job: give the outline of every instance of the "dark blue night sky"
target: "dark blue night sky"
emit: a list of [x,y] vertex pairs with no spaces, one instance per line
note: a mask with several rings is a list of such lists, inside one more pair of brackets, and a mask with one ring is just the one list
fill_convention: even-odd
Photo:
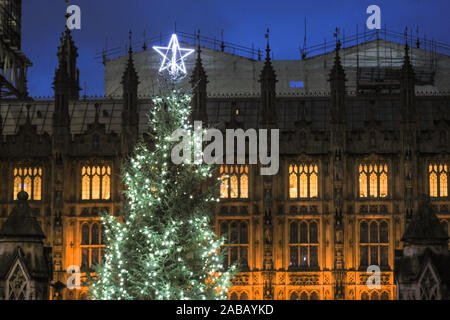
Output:
[[[144,29],[149,37],[173,31],[175,22],[178,30],[189,32],[200,29],[203,36],[220,38],[221,30],[224,29],[224,40],[249,47],[254,44],[255,48],[264,48],[266,27],[270,28],[271,45],[276,59],[300,59],[299,46],[303,45],[304,29],[304,17],[307,16],[307,39],[309,45],[323,42],[324,38],[330,39],[336,26],[346,30],[347,34],[355,34],[357,23],[361,31],[368,17],[366,10],[369,5],[375,4],[380,6],[382,11],[382,25],[401,33],[406,25],[415,31],[418,25],[422,35],[444,42],[450,43],[450,1],[443,0],[314,0],[159,0],[79,0],[70,3],[80,5],[82,12],[82,29],[72,31],[80,54],[78,62],[82,88],[86,82],[88,95],[100,95],[104,94],[103,77],[104,68],[100,61],[93,58],[105,47],[106,39],[109,47],[125,46],[128,40],[128,31],[132,29],[136,40],[142,40]],[[33,63],[33,67],[29,70],[29,90],[31,96],[54,95],[51,86],[57,61],[56,54],[60,36],[65,24],[64,14],[68,5],[64,0],[23,0],[23,50]]]

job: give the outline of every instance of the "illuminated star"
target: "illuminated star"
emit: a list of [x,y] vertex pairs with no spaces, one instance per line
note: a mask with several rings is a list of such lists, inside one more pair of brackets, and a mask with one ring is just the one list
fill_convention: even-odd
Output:
[[168,46],[166,47],[153,46],[153,49],[159,53],[163,57],[161,65],[159,71],[160,73],[167,69],[170,76],[173,80],[177,80],[183,78],[187,73],[185,64],[184,59],[196,50],[192,49],[180,48],[177,36],[173,34],[170,41]]

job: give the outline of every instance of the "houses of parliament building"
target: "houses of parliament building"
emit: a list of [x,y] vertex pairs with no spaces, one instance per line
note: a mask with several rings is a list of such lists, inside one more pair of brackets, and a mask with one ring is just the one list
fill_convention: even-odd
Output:
[[[221,177],[220,202],[216,205],[214,224],[218,235],[226,236],[224,265],[239,264],[239,271],[229,291],[229,298],[236,300],[353,300],[450,299],[450,262],[448,236],[450,217],[449,179],[450,165],[450,56],[419,38],[390,41],[378,32],[353,45],[337,35],[332,49],[316,55],[304,55],[301,60],[274,60],[268,41],[265,54],[258,53],[257,57],[245,57],[228,50],[224,41],[220,47],[202,45],[198,35],[196,45],[188,45],[198,50],[187,62],[188,76],[181,85],[192,86],[192,118],[217,128],[280,128],[280,170],[275,176],[259,176],[259,165],[222,165],[217,171]],[[105,57],[105,96],[100,98],[80,96],[79,71],[77,67],[78,49],[68,28],[63,32],[57,52],[58,66],[54,74],[54,98],[33,100],[27,93],[26,74],[31,63],[21,51],[21,1],[0,0],[1,13],[0,40],[1,88],[0,113],[0,299],[88,299],[88,288],[82,283],[79,289],[67,288],[68,279],[78,267],[83,280],[101,260],[104,247],[99,212],[106,210],[120,219],[124,201],[120,176],[121,164],[147,129],[147,115],[153,94],[157,94],[158,55],[145,44],[139,53],[130,45],[126,56],[111,58]],[[367,285],[377,269],[379,285]]]

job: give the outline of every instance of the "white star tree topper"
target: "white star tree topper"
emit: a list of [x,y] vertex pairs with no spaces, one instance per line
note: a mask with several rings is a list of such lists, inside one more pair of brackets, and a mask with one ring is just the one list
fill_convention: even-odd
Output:
[[161,65],[159,71],[161,73],[165,70],[167,70],[172,80],[177,80],[181,79],[186,76],[187,73],[185,64],[184,59],[195,51],[194,49],[182,48],[179,45],[178,39],[176,34],[173,34],[169,43],[168,47],[153,46],[153,49],[159,53],[163,57]]

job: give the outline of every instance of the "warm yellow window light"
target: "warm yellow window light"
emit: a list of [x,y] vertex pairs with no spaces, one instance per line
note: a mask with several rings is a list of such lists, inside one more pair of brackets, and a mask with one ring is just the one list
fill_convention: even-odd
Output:
[[448,168],[447,164],[439,164],[433,163],[435,164],[429,164],[429,179],[428,177],[429,185],[429,191],[430,197],[448,197]]
[[299,164],[289,164],[289,198],[293,199],[302,198],[313,198],[318,197],[318,164],[311,164],[301,163]]
[[388,196],[388,168],[387,164],[381,164],[360,164],[358,172],[359,172],[359,194],[360,198],[365,198],[369,196],[373,198],[377,198],[379,197],[383,198]]
[[111,195],[111,166],[83,166],[81,172],[82,196],[82,200],[109,200]]
[[236,199],[238,198],[243,199],[247,199],[248,197],[249,188],[248,165],[221,165],[220,168],[220,177],[221,181],[220,188],[220,198],[225,199],[229,198]]
[[14,195],[14,200],[17,200],[17,194],[21,191],[25,191],[28,195],[30,200],[42,200],[42,168],[36,167],[27,167],[25,168],[14,168],[14,182],[13,189]]

